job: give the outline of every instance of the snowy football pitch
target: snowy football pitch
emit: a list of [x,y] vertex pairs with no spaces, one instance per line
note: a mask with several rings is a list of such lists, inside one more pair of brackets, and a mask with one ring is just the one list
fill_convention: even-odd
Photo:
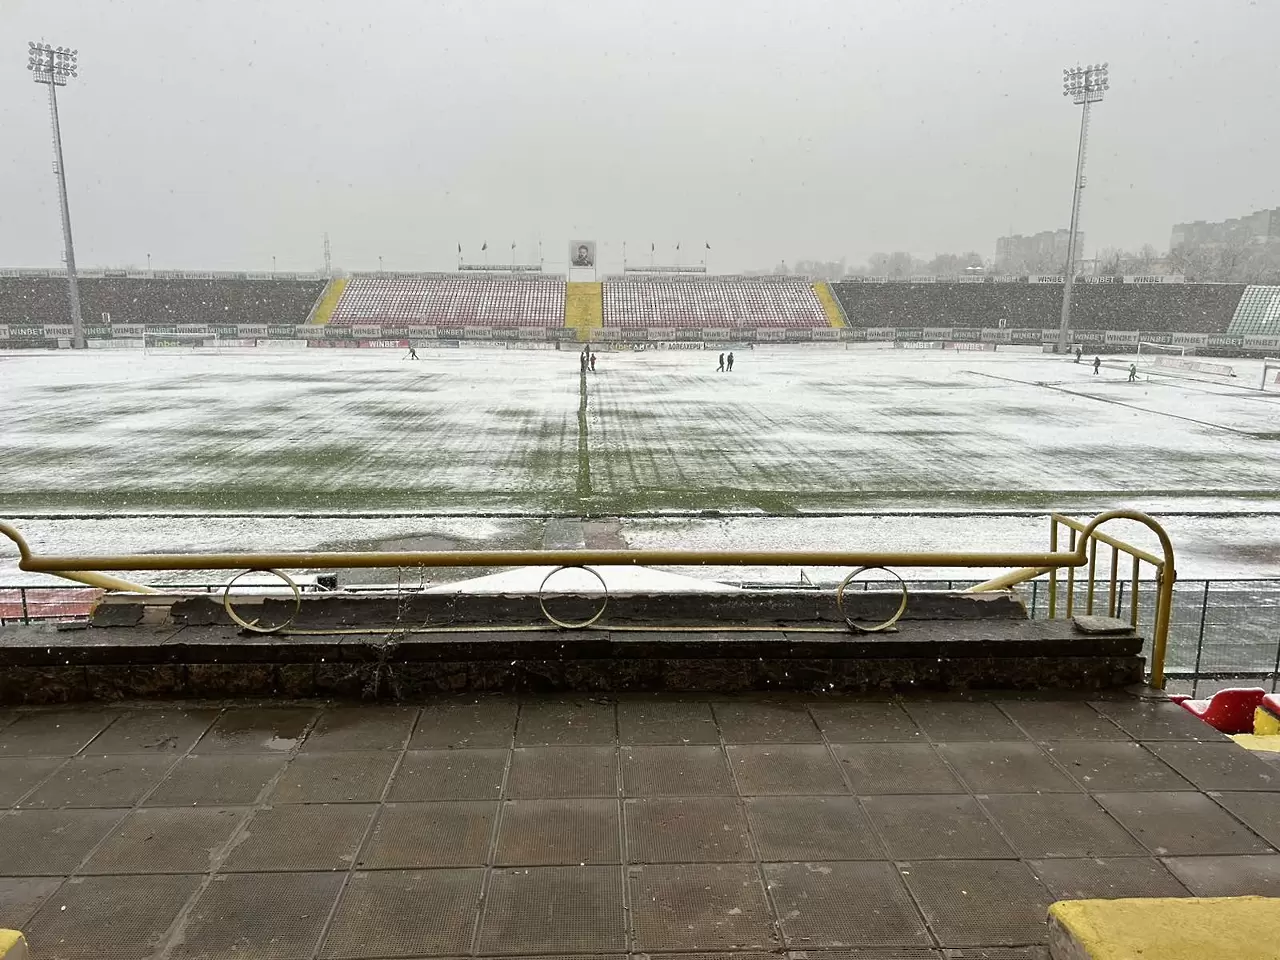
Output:
[[1095,508],[1125,503],[1208,509],[1215,504],[1274,506],[1280,491],[1280,394],[1257,391],[1258,362],[1233,361],[1240,376],[1229,383],[1156,376],[1126,383],[1127,359],[1115,358],[1095,377],[1089,366],[1035,353],[964,353],[894,350],[762,350],[740,351],[732,374],[716,374],[714,352],[602,353],[582,395],[575,351],[425,350],[417,363],[394,351],[239,352],[224,354],[114,352],[11,354],[0,358],[0,512],[253,511],[571,512],[622,516],[657,511],[758,511],[769,514],[878,510]]

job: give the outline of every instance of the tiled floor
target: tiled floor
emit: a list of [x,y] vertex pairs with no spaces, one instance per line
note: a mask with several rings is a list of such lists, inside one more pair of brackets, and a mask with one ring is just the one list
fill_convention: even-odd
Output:
[[781,952],[823,958],[1043,957],[1046,906],[1057,898],[1280,893],[1280,769],[1242,750],[1172,705],[1131,700],[962,700],[610,699],[585,696],[558,700],[472,699],[417,706],[326,705],[85,707],[0,713],[0,925],[25,929],[38,959],[119,957],[378,958],[715,953],[750,960]]

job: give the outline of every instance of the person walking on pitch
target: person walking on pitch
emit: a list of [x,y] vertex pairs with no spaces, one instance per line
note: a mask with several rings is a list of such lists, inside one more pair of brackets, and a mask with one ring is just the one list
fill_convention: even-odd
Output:
[[725,368],[725,356],[722,352],[719,356],[719,364],[717,368],[717,372],[724,372]]
[[1095,356],[1095,359],[1093,363],[1093,374],[1095,375],[1099,374],[1100,367],[1101,361],[1099,356]]

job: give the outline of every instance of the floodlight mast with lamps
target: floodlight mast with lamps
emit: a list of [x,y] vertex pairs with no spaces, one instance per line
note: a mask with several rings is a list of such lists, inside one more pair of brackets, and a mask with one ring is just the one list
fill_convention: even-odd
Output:
[[1070,314],[1080,207],[1085,180],[1084,175],[1090,104],[1102,101],[1104,92],[1109,88],[1109,63],[1105,63],[1063,69],[1063,95],[1072,97],[1073,102],[1082,106],[1081,123],[1064,280],[1064,289],[1057,352],[1065,354],[1069,349]]
[[77,348],[85,348],[85,341],[74,254],[72,232],[67,195],[56,92],[57,87],[66,85],[68,78],[78,76],[77,50],[29,41],[28,69],[32,72],[34,81],[48,86],[55,159],[55,171],[59,190],[70,308],[73,331],[73,345]]

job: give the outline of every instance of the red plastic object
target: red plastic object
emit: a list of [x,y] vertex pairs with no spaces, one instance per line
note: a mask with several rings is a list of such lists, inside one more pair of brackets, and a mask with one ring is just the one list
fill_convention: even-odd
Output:
[[1169,697],[1191,713],[1221,732],[1229,734],[1252,733],[1255,710],[1268,695],[1264,688],[1230,688],[1216,692],[1209,700],[1194,700],[1184,695]]

